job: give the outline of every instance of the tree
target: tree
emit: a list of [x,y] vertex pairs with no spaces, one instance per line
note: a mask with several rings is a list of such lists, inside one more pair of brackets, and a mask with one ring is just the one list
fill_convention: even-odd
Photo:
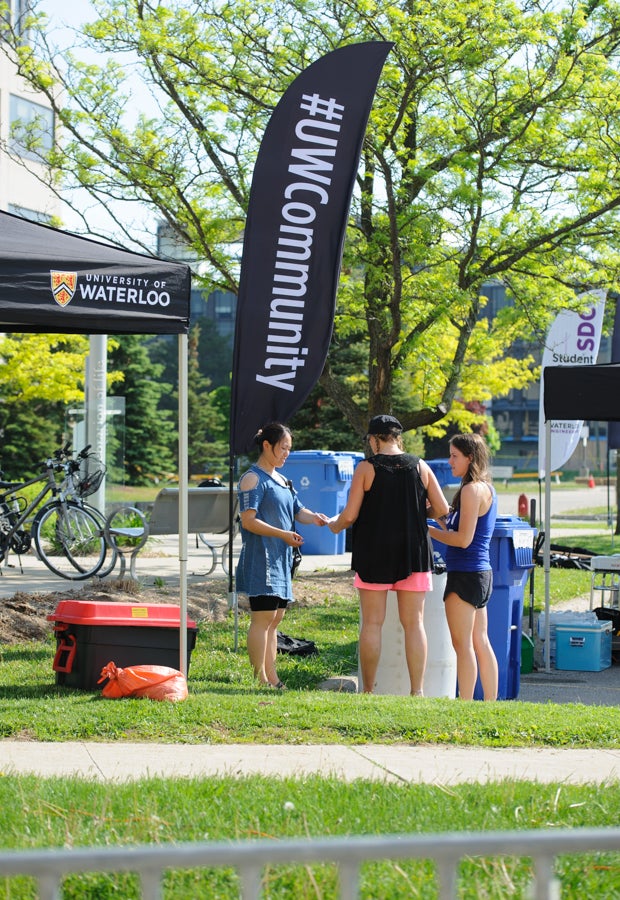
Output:
[[2,455],[0,465],[6,478],[18,480],[32,477],[41,471],[41,462],[53,452],[65,437],[65,409],[67,404],[76,403],[83,404],[85,359],[88,351],[88,338],[75,335],[51,335],[7,334],[0,338],[0,431],[2,446]]
[[200,358],[198,350],[200,342],[200,326],[196,324],[191,329],[189,342],[188,377],[188,413],[189,459],[190,472],[204,474],[215,470],[221,472],[227,470],[228,460],[227,420],[213,402],[209,392],[210,382],[200,372]]
[[78,335],[10,334],[0,336],[0,394],[5,403],[22,403],[34,400],[68,403],[83,402],[85,361],[88,351],[88,338]]
[[130,484],[143,484],[158,480],[176,470],[174,448],[177,435],[170,411],[158,409],[159,400],[164,393],[172,391],[172,386],[160,380],[161,367],[150,362],[145,337],[133,334],[117,336],[117,345],[109,354],[110,366],[123,373],[123,380],[114,384],[111,389],[110,394],[125,397],[125,471]]
[[[63,137],[49,157],[54,171],[101,202],[136,201],[149,204],[205,262],[208,285],[235,291],[238,277],[238,253],[254,160],[268,117],[288,83],[314,59],[339,45],[376,38],[394,41],[377,93],[364,147],[341,278],[334,347],[320,384],[358,435],[364,433],[369,414],[395,410],[407,430],[423,427],[435,435],[450,423],[463,428],[480,418],[467,407],[526,384],[537,374],[531,358],[515,360],[508,351],[516,337],[542,340],[551,317],[586,287],[617,288],[620,189],[619,78],[620,5],[616,0],[547,4],[534,0],[463,0],[459,3],[359,0],[248,0],[244,2],[99,0],[98,19],[83,28],[85,46],[107,61],[102,66],[53,49],[44,34],[44,19],[28,18],[33,46],[10,34],[6,41],[23,77],[50,98]],[[352,379],[339,375],[335,354],[359,329],[364,324],[365,369]],[[492,279],[504,282],[515,302],[490,322],[484,316],[483,285]],[[151,94],[158,113],[130,120],[131,72]],[[129,239],[137,236],[132,224],[117,218],[114,226]],[[25,128],[19,139],[37,150],[37,137]]]

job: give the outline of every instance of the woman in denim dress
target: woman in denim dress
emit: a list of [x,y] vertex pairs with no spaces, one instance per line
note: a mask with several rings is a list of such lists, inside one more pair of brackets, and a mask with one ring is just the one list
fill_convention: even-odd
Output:
[[276,470],[285,464],[292,447],[292,435],[287,427],[279,423],[270,423],[259,430],[254,440],[260,452],[257,462],[241,477],[238,488],[240,508],[242,547],[236,574],[237,589],[249,597],[251,620],[247,638],[248,654],[256,677],[260,684],[281,689],[285,687],[276,672],[277,632],[288,604],[293,599],[291,570],[292,560],[292,548],[302,546],[302,536],[295,530],[294,523],[325,525],[329,517],[304,508],[291,484]]

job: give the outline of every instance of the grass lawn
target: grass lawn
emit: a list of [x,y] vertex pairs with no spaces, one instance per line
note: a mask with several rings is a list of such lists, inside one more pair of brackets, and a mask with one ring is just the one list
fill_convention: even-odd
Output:
[[[287,632],[315,640],[321,652],[313,658],[282,657],[278,670],[291,689],[278,695],[254,686],[244,648],[233,652],[233,620],[217,625],[201,623],[189,673],[190,698],[178,704],[134,700],[108,701],[97,691],[78,691],[56,686],[51,664],[55,648],[53,640],[0,647],[0,737],[30,740],[117,740],[119,753],[124,753],[124,742],[211,743],[276,743],[285,746],[297,743],[440,743],[492,747],[529,747],[534,773],[538,746],[618,749],[620,741],[620,708],[505,702],[491,704],[427,698],[411,703],[410,698],[333,693],[317,689],[323,679],[356,670],[357,605],[333,596],[320,605],[287,611]],[[620,806],[620,781],[602,787],[506,781],[495,784],[450,786],[357,782],[348,785],[330,777],[277,780],[264,778],[148,779],[129,784],[99,784],[72,778],[42,779],[3,772],[0,778],[0,845],[6,849],[200,841],[277,840],[292,837],[594,827],[616,825]],[[525,898],[532,872],[528,860],[508,857],[464,859],[460,873],[459,898]],[[396,860],[362,866],[360,896],[366,900],[437,897],[431,863]],[[563,898],[620,897],[620,853],[560,857],[557,868]],[[337,872],[330,866],[265,866],[264,898],[337,898]],[[165,898],[238,898],[240,884],[233,869],[170,871],[165,878]],[[62,897],[131,900],[140,896],[136,878],[128,874],[70,876]],[[551,578],[552,604],[589,592],[589,571],[553,569]],[[15,900],[35,898],[34,885],[26,878],[0,879],[0,895]],[[535,608],[544,604],[543,570],[535,570]],[[247,621],[241,617],[241,646]]]
[[[29,777],[0,779],[0,824],[3,846],[9,849],[119,845],[141,843],[159,844],[192,841],[278,841],[288,838],[445,833],[457,831],[510,831],[518,829],[604,827],[615,821],[620,803],[620,787],[617,783],[597,792],[585,786],[537,785],[513,782],[453,787],[356,782],[347,785],[331,777],[276,781],[258,777],[173,781],[153,779],[118,786]],[[459,898],[525,898],[532,873],[529,860],[507,856],[496,858],[466,858],[460,867]],[[360,897],[369,900],[438,897],[431,862],[397,860],[362,865]],[[620,854],[604,853],[561,857],[557,869],[564,899],[620,897]],[[332,900],[338,896],[335,869],[328,865],[266,865],[263,875],[264,898],[317,898]],[[165,879],[165,900],[194,900],[198,898],[225,900],[239,897],[239,880],[232,869],[216,868],[211,870],[169,871]],[[68,877],[62,897],[131,900],[140,896],[134,875],[89,875]],[[0,880],[1,895],[16,900],[35,898],[27,878]]]
[[[620,733],[620,708],[501,702],[490,704],[427,698],[413,704],[404,697],[339,693],[317,689],[325,678],[355,672],[359,615],[356,604],[343,598],[330,597],[321,604],[287,611],[287,633],[314,639],[321,653],[311,657],[280,656],[279,673],[291,690],[282,693],[258,688],[253,681],[243,643],[248,617],[240,615],[240,650],[234,653],[232,616],[221,624],[199,623],[197,645],[191,657],[189,676],[190,697],[179,705],[138,700],[108,701],[99,693],[58,687],[51,667],[55,646],[52,640],[0,648],[0,736],[42,740],[119,740],[197,743],[265,742],[274,743],[324,743],[413,742],[490,746],[546,746],[617,747]],[[589,573],[577,570],[553,570],[554,596],[562,596],[567,589],[587,589]],[[543,578],[536,581],[537,605],[542,604]]]

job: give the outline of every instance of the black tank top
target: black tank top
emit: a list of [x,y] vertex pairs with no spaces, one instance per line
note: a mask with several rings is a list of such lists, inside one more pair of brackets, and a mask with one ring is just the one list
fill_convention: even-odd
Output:
[[372,487],[365,494],[357,521],[352,525],[352,567],[363,581],[374,583],[391,583],[406,578],[413,572],[425,572],[433,569],[432,545],[428,533],[426,511],[426,491],[418,470],[419,458],[408,454],[378,454],[366,460],[376,469]]

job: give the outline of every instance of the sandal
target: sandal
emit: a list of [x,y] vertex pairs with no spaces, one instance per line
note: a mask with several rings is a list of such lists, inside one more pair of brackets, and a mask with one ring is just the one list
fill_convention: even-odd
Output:
[[282,690],[287,690],[287,688],[285,684],[280,680],[275,684],[270,685],[275,689]]

